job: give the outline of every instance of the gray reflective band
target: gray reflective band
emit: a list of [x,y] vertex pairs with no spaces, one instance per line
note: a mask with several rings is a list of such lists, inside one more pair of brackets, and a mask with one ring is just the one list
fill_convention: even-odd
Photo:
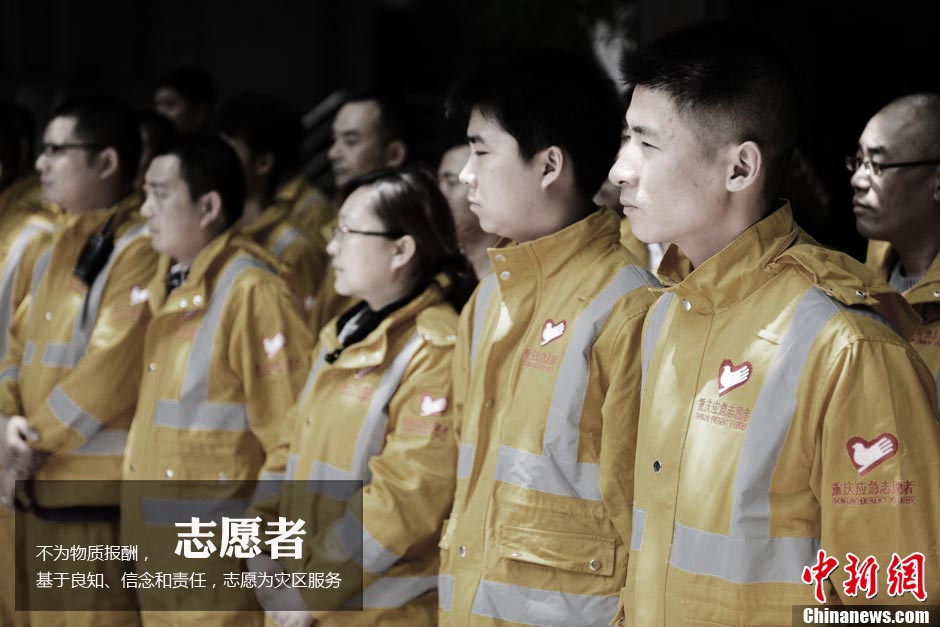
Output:
[[760,583],[800,583],[803,567],[814,563],[821,542],[815,538],[769,537],[739,538],[694,529],[675,523],[670,565],[688,572],[716,577],[739,584]]
[[465,479],[469,477],[471,473],[475,448],[475,445],[471,444],[460,444],[458,450],[456,477],[458,479]]
[[346,509],[344,513],[334,525],[333,532],[343,550],[364,570],[374,574],[383,574],[402,557],[386,548],[365,529],[350,510]]
[[211,528],[217,538],[221,537],[220,525],[223,517],[234,518],[244,518],[249,504],[249,499],[237,499],[192,501],[150,498],[141,498],[141,511],[143,522],[150,525],[167,526],[173,526],[177,523],[190,523],[193,517],[199,518],[200,523],[216,522],[216,526]]
[[28,224],[23,228],[14,241],[6,258],[0,278],[0,360],[6,356],[8,337],[7,333],[15,313],[15,306],[13,298],[17,272],[20,266],[24,252],[29,242],[40,233],[47,233],[51,231],[51,227],[35,224]]
[[269,471],[263,471],[259,477],[259,481],[271,481],[282,482],[285,478],[285,474],[281,473],[277,473]]
[[480,580],[471,609],[472,614],[495,619],[545,627],[597,626],[606,627],[616,612],[618,603],[618,596],[595,596],[536,589],[514,585]]
[[450,575],[440,574],[438,577],[438,601],[440,610],[450,611],[452,607],[453,596],[455,583],[455,578]]
[[[328,352],[324,347],[315,358],[312,366],[299,399],[302,403],[306,399],[308,394],[325,359],[325,357]],[[292,478],[292,476],[288,473],[288,477]]]
[[103,293],[112,267],[117,257],[134,239],[142,234],[145,226],[141,225],[132,229],[118,240],[107,262],[90,287],[85,297],[86,305],[76,317],[70,341],[66,343],[48,343],[44,349],[41,363],[45,366],[68,368],[74,367],[85,353],[87,349],[100,306]]
[[641,547],[646,511],[638,509],[634,504],[632,519],[632,527],[630,549],[633,551],[638,551]]
[[154,424],[177,429],[234,431],[247,431],[249,427],[246,406],[241,403],[215,403],[207,401],[211,359],[214,352],[214,340],[229,293],[238,277],[244,272],[252,268],[270,271],[262,264],[248,255],[240,255],[230,262],[223,272],[210,297],[202,320],[193,339],[189,360],[184,374],[179,401],[159,400],[153,420]]
[[[411,337],[384,372],[373,394],[368,410],[358,434],[352,458],[351,467],[348,471],[320,462],[315,462],[312,466],[308,479],[312,482],[312,487],[317,490],[329,485],[329,481],[361,481],[367,485],[371,479],[371,472],[368,466],[370,460],[382,450],[386,436],[388,416],[388,404],[398,389],[407,367],[423,341],[419,334]],[[342,493],[348,492],[350,483],[343,485],[337,484]]]
[[280,258],[284,253],[288,247],[296,241],[304,239],[304,237],[297,229],[290,227],[285,228],[278,238],[277,238],[272,247],[272,252],[275,257]]
[[298,454],[289,454],[287,460],[285,470],[285,476],[286,480],[292,480],[296,479],[296,469],[298,461]]
[[649,316],[645,331],[642,340],[642,368],[641,389],[645,382],[647,374],[654,350],[659,340],[666,314],[670,305],[674,299],[674,294],[666,291],[657,301],[654,305]]
[[14,380],[18,378],[19,372],[19,367],[12,366],[0,371],[0,381],[9,379]]
[[737,583],[777,582],[800,583],[803,566],[815,561],[820,542],[817,538],[789,537],[772,537],[770,530],[770,488],[773,475],[798,403],[797,392],[809,353],[823,327],[839,312],[862,315],[882,322],[880,317],[868,311],[846,307],[814,287],[808,290],[796,305],[789,325],[773,357],[755,404],[738,458],[732,497],[730,533],[725,535],[695,529],[676,523],[670,560],[672,566],[688,572],[713,576]]
[[89,441],[102,427],[102,423],[95,417],[87,413],[80,407],[62,390],[61,386],[56,386],[47,399],[47,404],[51,412],[64,427],[74,430]]
[[497,458],[496,477],[499,481],[527,489],[563,496],[570,496],[588,500],[601,501],[599,481],[599,465],[594,463],[573,463],[543,454],[537,454],[500,444]]
[[403,606],[412,600],[437,588],[438,576],[425,576],[423,577],[382,577],[366,588],[363,594],[356,597],[347,603],[347,607],[359,607],[361,602],[362,609],[389,609]]
[[33,268],[33,272],[32,276],[30,289],[32,294],[35,295],[42,278],[47,268],[51,258],[52,249],[50,247],[38,258]]
[[71,455],[84,456],[123,456],[126,447],[128,432],[124,430],[104,430],[97,432],[93,437],[80,447],[71,451]]
[[22,361],[22,365],[28,365],[31,363],[33,355],[35,351],[35,343],[32,341],[27,341],[24,346]]
[[640,288],[656,285],[655,280],[648,271],[638,266],[628,266],[623,268],[587,306],[576,320],[559,367],[546,422],[543,439],[542,454],[538,455],[504,446],[500,447],[496,468],[497,480],[524,488],[560,495],[597,501],[601,500],[598,464],[577,462],[580,436],[580,421],[591,371],[590,361],[594,343],[616,303],[622,296]]
[[470,359],[471,367],[475,361],[486,315],[493,292],[496,286],[496,279],[495,274],[489,273],[480,284],[476,300],[474,303],[474,310],[473,325],[471,334]]

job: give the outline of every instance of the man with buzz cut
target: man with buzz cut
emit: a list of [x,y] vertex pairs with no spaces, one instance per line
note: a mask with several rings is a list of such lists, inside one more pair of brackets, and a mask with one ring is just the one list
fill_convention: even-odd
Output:
[[[609,178],[621,187],[620,201],[636,236],[644,242],[672,242],[657,272],[665,288],[646,319],[642,342],[643,386],[637,443],[629,573],[622,596],[621,624],[647,627],[701,625],[789,625],[794,605],[914,603],[937,594],[938,535],[940,531],[940,442],[931,374],[904,337],[916,326],[916,317],[903,299],[862,264],[818,245],[794,223],[789,204],[776,198],[796,139],[796,100],[793,76],[784,55],[763,40],[740,29],[711,24],[673,33],[640,50],[625,68],[625,83],[633,86],[626,118],[626,136]],[[864,576],[874,561],[881,568],[873,579]],[[601,450],[617,443],[604,439]]]
[[488,61],[464,77],[451,92],[450,115],[465,123],[471,153],[459,176],[483,230],[507,238],[489,252],[492,269],[462,311],[453,367],[454,426],[459,443],[455,502],[440,542],[439,615],[441,625],[607,625],[616,608],[617,595],[626,573],[631,531],[633,452],[639,397],[641,327],[656,281],[619,243],[619,219],[613,212],[597,209],[591,201],[617,151],[622,109],[613,84],[593,61],[555,50],[543,50]]
[[[140,136],[136,116],[125,103],[107,96],[83,96],[58,106],[46,128],[36,165],[46,201],[57,203],[67,214],[54,233],[51,244],[34,264],[30,293],[17,311],[0,371],[0,421],[4,434],[0,462],[4,467],[0,490],[0,501],[10,509],[15,501],[30,510],[24,516],[26,548],[43,545],[84,546],[117,544],[117,482],[140,381],[139,366],[149,311],[133,295],[151,279],[156,259],[137,213],[141,199],[132,190],[140,155]],[[136,611],[110,611],[128,607],[129,594],[113,589],[76,591],[90,599],[94,611],[30,611],[31,626],[138,625]],[[122,569],[119,563],[93,562],[86,571],[119,582]],[[27,586],[36,579],[37,563],[29,563]],[[13,480],[33,480],[14,495]],[[30,603],[38,591],[30,586]],[[70,481],[67,489],[55,481]],[[44,604],[42,610],[61,609]],[[75,487],[86,480],[88,488]]]
[[910,340],[934,375],[940,395],[940,94],[924,93],[900,97],[882,108],[867,124],[859,140],[857,154],[846,161],[852,173],[853,206],[858,232],[870,239],[866,263],[906,298],[920,315],[923,323]]

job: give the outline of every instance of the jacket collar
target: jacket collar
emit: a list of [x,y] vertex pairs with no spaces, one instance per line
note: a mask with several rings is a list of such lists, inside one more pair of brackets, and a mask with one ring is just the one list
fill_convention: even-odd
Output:
[[[378,366],[385,362],[390,342],[390,336],[400,327],[415,319],[421,311],[443,301],[443,295],[439,286],[433,281],[424,291],[410,302],[392,312],[370,333],[362,340],[345,348],[332,365],[341,368],[365,368]],[[330,353],[342,346],[338,340],[336,324],[326,324],[320,332],[320,347]]]
[[492,268],[504,289],[517,285],[540,283],[558,273],[572,261],[585,254],[592,254],[599,247],[619,246],[620,224],[618,217],[611,211],[597,210],[586,217],[559,231],[541,238],[520,244],[511,242],[488,250]]
[[114,234],[115,240],[119,239],[128,229],[140,223],[141,219],[138,211],[143,201],[143,197],[141,193],[135,190],[107,209],[97,210],[79,214],[68,214],[63,223],[63,229],[77,229],[80,233],[89,235],[102,228],[109,217],[115,216],[115,225]]
[[[940,255],[938,255],[930,265],[921,280],[912,288],[903,294],[908,302],[917,305],[934,303],[940,307]],[[899,258],[897,253],[891,243],[885,241],[869,240],[866,261],[866,265],[874,270],[886,281]]]
[[689,263],[675,244],[670,245],[659,267],[658,274],[665,287],[665,291],[673,292],[691,303],[692,310],[702,313],[716,313],[734,306],[770,280],[774,274],[767,268],[777,257],[797,240],[801,232],[793,220],[789,202],[784,205],[740,234],[726,246],[695,269],[691,269]]
[[260,213],[256,219],[249,224],[239,225],[237,230],[240,234],[250,238],[255,239],[266,234],[288,218],[290,211],[290,207],[286,204],[282,202],[275,202]]

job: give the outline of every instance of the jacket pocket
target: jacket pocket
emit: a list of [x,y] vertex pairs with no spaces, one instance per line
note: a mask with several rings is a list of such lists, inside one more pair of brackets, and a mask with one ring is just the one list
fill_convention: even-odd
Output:
[[615,539],[599,536],[508,526],[504,526],[500,528],[499,549],[499,558],[545,566],[568,571],[609,577],[613,574],[615,558]]

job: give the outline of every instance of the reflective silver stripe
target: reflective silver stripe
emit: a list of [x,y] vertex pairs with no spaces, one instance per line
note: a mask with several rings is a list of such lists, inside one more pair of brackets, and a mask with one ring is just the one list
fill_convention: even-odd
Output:
[[275,257],[280,258],[291,244],[298,240],[303,240],[304,236],[296,229],[292,227],[287,227],[281,234],[274,243],[272,247],[272,252]]
[[[347,471],[322,462],[314,462],[308,477],[315,489],[329,486],[328,481],[361,481],[366,485],[371,479],[371,472],[368,466],[370,459],[381,451],[385,443],[388,415],[388,404],[398,389],[406,368],[422,343],[421,336],[416,334],[411,337],[384,372],[371,400],[367,413],[358,434],[350,470]],[[342,490],[348,490],[346,485]]]
[[[803,567],[815,562],[816,553],[820,546],[819,540],[814,538],[772,537],[741,538],[712,533],[675,524],[670,565],[688,572],[713,576],[738,584],[761,583],[799,583]],[[681,556],[681,560],[674,560],[675,556]]]
[[86,440],[90,440],[103,426],[99,420],[86,412],[79,406],[64,392],[60,386],[56,386],[47,399],[47,404],[51,412],[64,427],[74,430],[83,436]]
[[240,255],[229,263],[215,287],[207,305],[205,313],[193,340],[189,360],[184,374],[179,401],[159,400],[153,420],[154,424],[169,428],[199,430],[247,431],[249,427],[246,406],[241,403],[213,403],[208,401],[208,391],[211,358],[214,353],[214,338],[231,288],[242,273],[252,268],[257,268],[269,271],[263,264],[247,255]]
[[145,227],[141,225],[132,229],[118,240],[107,262],[90,287],[85,297],[87,306],[83,307],[81,313],[76,316],[70,341],[66,343],[46,343],[42,358],[42,365],[47,366],[69,368],[74,367],[85,353],[94,327],[93,323],[97,318],[103,293],[112,267],[120,252],[126,248],[134,239],[143,233]]
[[632,527],[630,549],[634,551],[640,550],[642,541],[646,511],[638,509],[634,504],[632,519]]
[[150,525],[167,526],[175,526],[175,523],[189,523],[194,516],[202,523],[215,522],[217,526],[210,528],[218,539],[222,536],[220,526],[223,517],[236,518],[244,518],[249,504],[249,499],[206,500],[194,501],[149,498],[141,498],[141,511],[143,522]]
[[0,381],[10,379],[17,379],[19,374],[19,367],[12,366],[0,371]]
[[675,296],[672,292],[665,292],[657,301],[651,310],[642,341],[642,367],[641,390],[646,380],[647,374],[654,350],[659,340],[667,311]]
[[123,456],[127,441],[128,432],[124,430],[101,430],[84,444],[71,452],[72,455],[83,456]]
[[[309,373],[302,392],[299,398],[302,401],[306,399],[320,369],[325,360],[325,357],[328,352],[324,347],[316,357]],[[287,476],[292,478],[290,474]]]
[[601,500],[599,481],[599,465],[592,463],[572,463],[543,454],[537,454],[500,444],[497,458],[496,477],[500,481],[527,489],[563,496],[568,496],[597,501]]
[[285,473],[277,473],[269,471],[263,471],[259,477],[259,481],[276,481],[280,482],[285,480]]
[[580,434],[580,421],[591,370],[590,360],[594,343],[617,301],[624,295],[642,287],[657,285],[648,271],[638,266],[628,266],[623,268],[587,306],[575,322],[559,368],[546,421],[541,455],[500,445],[495,473],[497,480],[524,488],[565,496],[597,501],[601,500],[598,463],[577,462]]
[[24,346],[22,361],[22,365],[28,365],[31,363],[33,355],[35,351],[35,343],[32,341],[27,341]]
[[543,627],[554,627],[589,626],[606,627],[617,610],[618,596],[595,596],[528,588],[521,586],[480,580],[471,609],[473,615]]
[[6,357],[9,326],[12,322],[15,312],[13,297],[17,272],[22,261],[22,257],[29,242],[40,233],[47,233],[51,231],[51,227],[37,224],[28,224],[22,230],[13,243],[7,256],[0,279],[0,359]]
[[388,609],[401,607],[416,598],[437,588],[438,576],[425,576],[423,577],[382,577],[366,588],[363,594],[346,605],[353,607],[358,607],[360,600],[362,609]]
[[295,480],[296,468],[298,461],[298,454],[289,454],[287,459],[285,471],[285,476],[286,480]]
[[401,556],[386,548],[369,533],[356,518],[350,510],[346,509],[344,513],[334,525],[333,532],[343,550],[360,566],[366,571],[375,574],[382,574],[399,560]]
[[476,358],[485,318],[493,292],[496,286],[496,279],[495,274],[490,273],[480,283],[476,300],[474,303],[474,316],[471,336],[470,357],[470,365],[472,366]]
[[446,611],[450,611],[452,607],[453,596],[455,584],[455,578],[450,575],[440,574],[438,577],[438,600],[439,608]]
[[33,295],[35,295],[42,278],[47,268],[51,258],[52,249],[50,248],[44,251],[37,260],[34,266],[33,271],[30,290]]
[[457,479],[464,479],[469,477],[471,473],[475,448],[475,444],[460,444],[458,449],[457,468],[456,475]]
[[247,413],[244,405],[239,403],[215,403],[188,401],[190,402],[159,400],[154,418],[154,424],[164,427],[185,430],[203,431],[207,430],[230,431],[248,431],[249,427]]
[[796,305],[791,321],[774,355],[755,404],[738,458],[732,497],[730,531],[728,535],[712,533],[675,524],[670,564],[685,571],[713,576],[737,583],[767,582],[800,583],[803,566],[814,562],[820,542],[817,538],[787,537],[770,537],[770,488],[772,477],[787,436],[798,401],[797,392],[808,355],[822,328],[840,311],[881,320],[875,313],[846,307],[814,287],[808,290]]

